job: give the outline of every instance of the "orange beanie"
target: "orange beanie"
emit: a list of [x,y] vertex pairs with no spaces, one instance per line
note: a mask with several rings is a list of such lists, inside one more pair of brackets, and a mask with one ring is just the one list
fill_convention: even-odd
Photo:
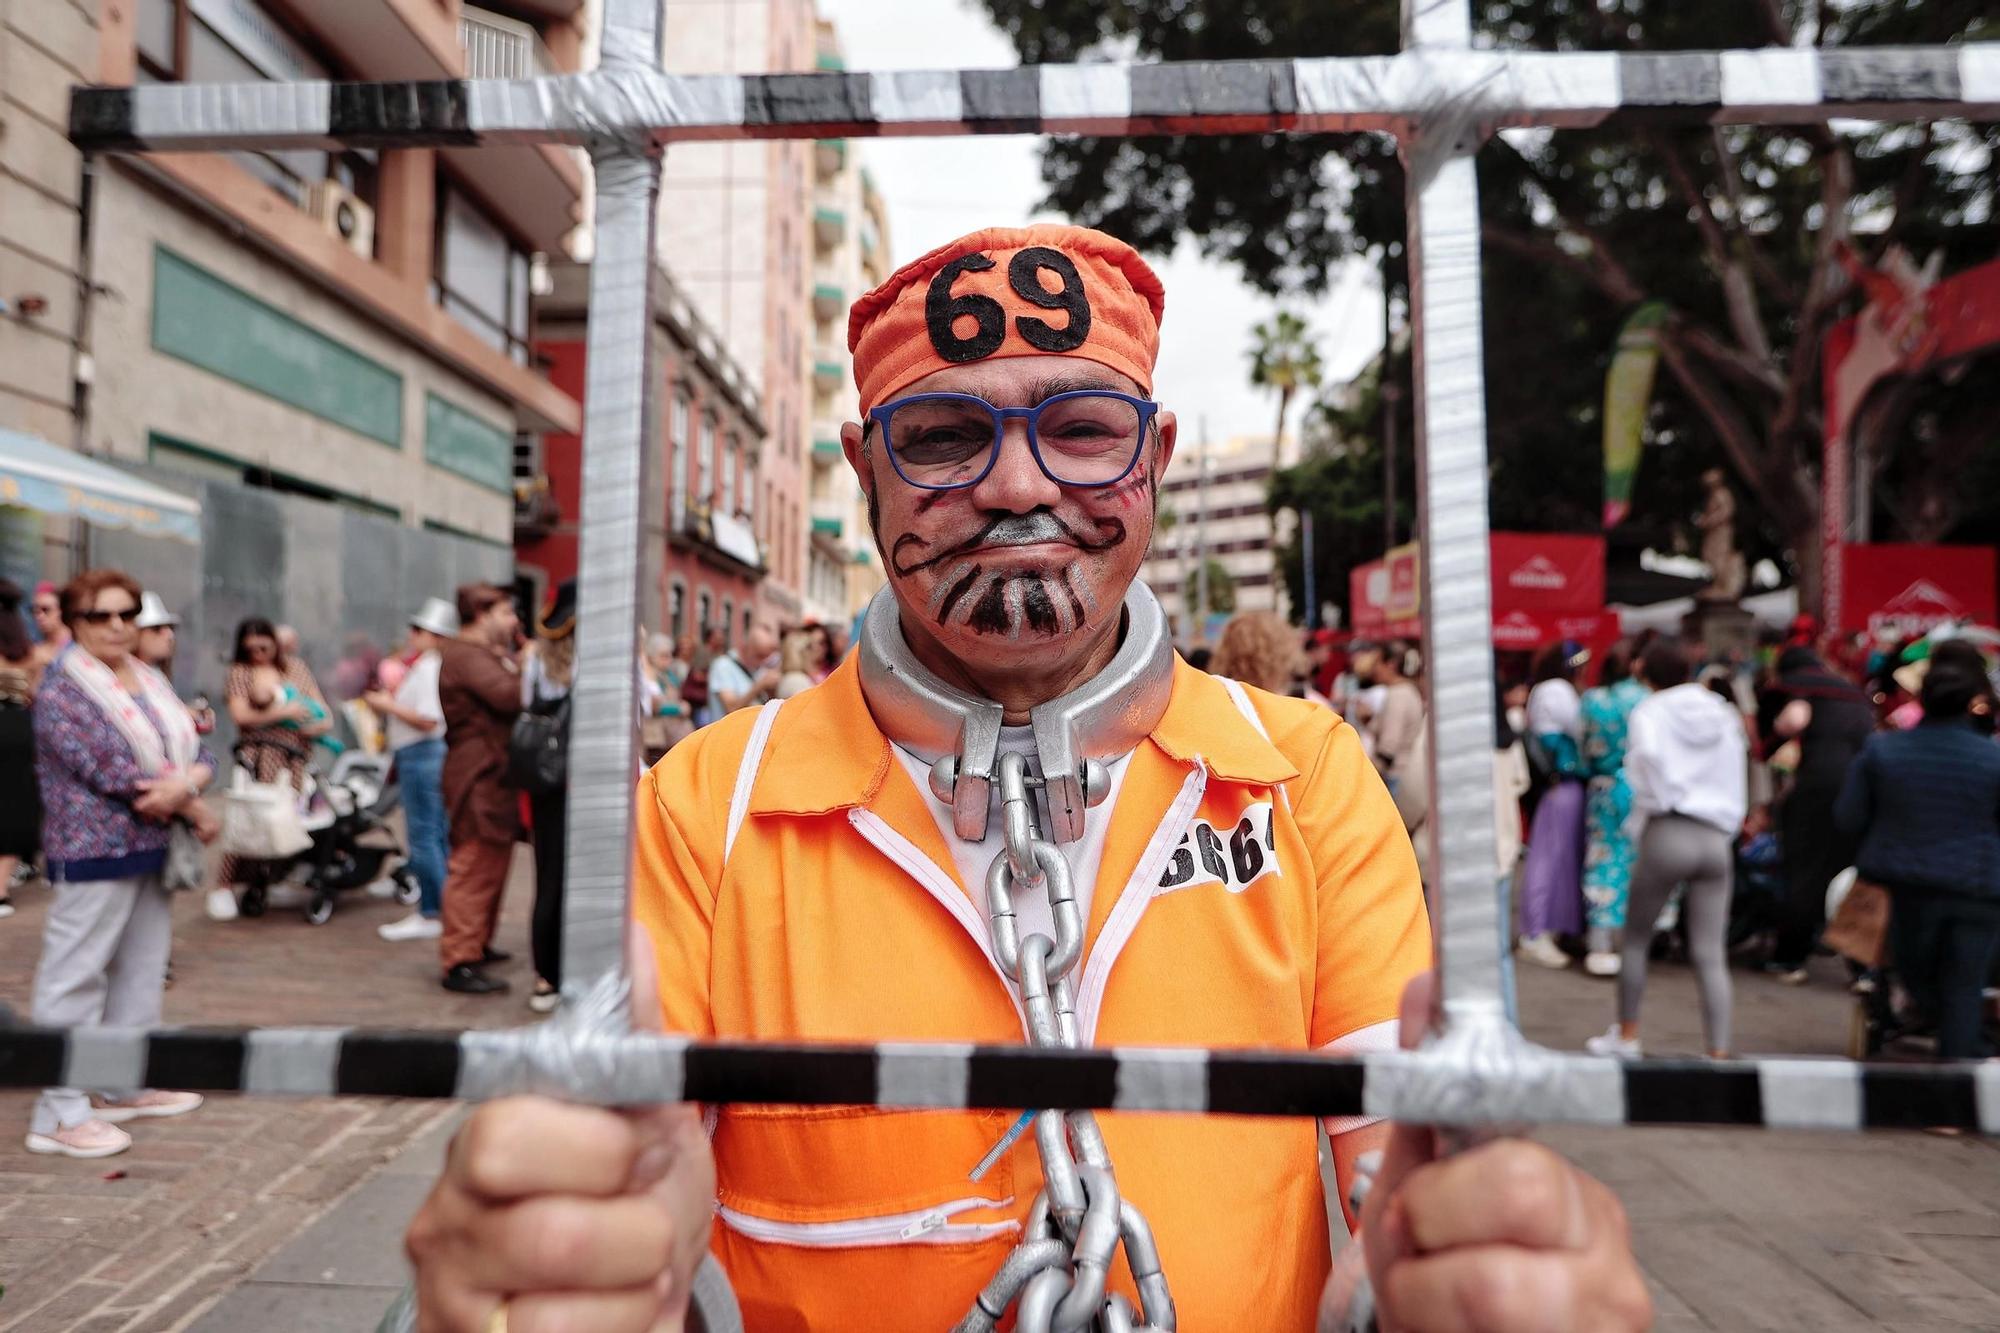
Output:
[[1165,294],[1158,276],[1129,244],[1094,229],[1047,224],[1020,228],[987,228],[949,243],[908,264],[853,304],[847,337],[863,414],[915,381],[951,365],[992,358],[1064,354],[1091,360],[1130,377],[1149,395]]

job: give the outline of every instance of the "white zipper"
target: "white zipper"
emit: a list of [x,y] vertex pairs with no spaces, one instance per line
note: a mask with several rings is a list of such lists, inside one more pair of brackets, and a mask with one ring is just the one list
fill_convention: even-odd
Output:
[[1025,1015],[1017,988],[1007,979],[991,950],[987,921],[976,910],[954,878],[946,873],[908,839],[872,811],[857,807],[849,810],[849,822],[863,837],[908,874],[957,920],[985,957],[1017,1013],[1024,1037],[1029,1035]]
[[1077,1016],[1081,1043],[1087,1047],[1095,1043],[1095,1031],[1111,970],[1154,895],[1167,860],[1177,846],[1204,795],[1208,773],[1204,761],[1198,754],[1176,800],[1172,803],[1111,910],[1085,964],[1078,991]]
[[1013,1203],[1011,1196],[1005,1199],[967,1198],[916,1211],[865,1218],[813,1223],[780,1222],[719,1205],[715,1212],[727,1226],[752,1240],[812,1248],[846,1248],[900,1244],[946,1244],[978,1241],[1020,1232],[1021,1222],[1012,1219],[984,1223],[952,1224],[949,1218],[973,1209],[1006,1207]]

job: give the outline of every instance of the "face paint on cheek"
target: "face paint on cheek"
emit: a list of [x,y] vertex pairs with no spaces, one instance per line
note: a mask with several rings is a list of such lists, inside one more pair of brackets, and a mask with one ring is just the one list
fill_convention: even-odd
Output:
[[1143,497],[1149,495],[1152,489],[1152,478],[1150,472],[1136,469],[1134,474],[1125,480],[1098,493],[1098,503],[1113,505],[1122,508],[1129,507]]

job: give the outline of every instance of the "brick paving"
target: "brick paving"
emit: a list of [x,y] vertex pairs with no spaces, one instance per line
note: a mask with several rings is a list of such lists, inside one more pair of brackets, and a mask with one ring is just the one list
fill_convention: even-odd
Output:
[[[119,1156],[92,1162],[37,1156],[21,1147],[33,1094],[6,1091],[0,1100],[0,1330],[17,1333],[163,1333],[187,1327],[320,1215],[455,1110],[446,1104],[375,1099],[256,1099],[217,1097],[188,1118],[133,1123],[134,1148]],[[175,900],[174,983],[165,994],[166,1021],[179,1024],[341,1024],[438,1027],[503,1026],[528,1021],[527,919],[533,876],[523,847],[512,871],[499,940],[517,959],[497,969],[515,988],[497,997],[460,997],[437,987],[434,944],[381,942],[374,929],[409,909],[357,893],[345,895],[331,923],[311,928],[296,910],[273,910],[260,920],[208,921],[198,894]],[[0,1000],[26,1015],[49,889],[37,883],[15,893],[19,912],[0,924]]]
[[[0,1093],[0,1330],[94,1333],[313,1333],[371,1329],[403,1277],[399,1231],[431,1179],[454,1107],[371,1100],[218,1100],[185,1121],[141,1124],[133,1152],[98,1164],[54,1161],[18,1149],[29,1098]],[[1852,1135],[1663,1129],[1625,1131],[1563,1127],[1540,1135],[1606,1181],[1625,1200],[1660,1313],[1658,1328],[1676,1333],[1770,1330],[1918,1333],[2000,1328],[2000,1143],[1909,1133]],[[516,990],[492,1001],[453,996],[436,989],[428,945],[382,945],[372,928],[402,909],[352,897],[328,926],[310,929],[293,912],[224,925],[207,921],[192,898],[177,905],[176,984],[166,998],[170,1021],[494,1026],[522,1021],[526,962],[504,966]],[[1794,990],[1742,971],[1736,975],[1738,1046],[1748,1054],[1836,1054],[1844,1050],[1850,1007],[1833,964],[1817,962],[1812,985]],[[1581,975],[1522,968],[1524,1026],[1539,1041],[1573,1050],[1610,1020],[1613,986]],[[1683,966],[1659,965],[1648,992],[1643,1036],[1654,1054],[1696,1054],[1701,1040],[1692,978]],[[23,1004],[35,960],[44,889],[27,889],[19,916],[0,924],[0,1001]],[[516,861],[500,943],[524,956],[529,874],[524,855]]]

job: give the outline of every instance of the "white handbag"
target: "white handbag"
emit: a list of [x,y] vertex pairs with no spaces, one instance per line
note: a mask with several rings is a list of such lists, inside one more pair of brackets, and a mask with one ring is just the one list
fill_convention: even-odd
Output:
[[298,794],[288,782],[265,783],[256,781],[248,770],[238,767],[225,794],[221,840],[225,851],[238,857],[260,860],[279,860],[295,856],[312,844],[298,809]]

